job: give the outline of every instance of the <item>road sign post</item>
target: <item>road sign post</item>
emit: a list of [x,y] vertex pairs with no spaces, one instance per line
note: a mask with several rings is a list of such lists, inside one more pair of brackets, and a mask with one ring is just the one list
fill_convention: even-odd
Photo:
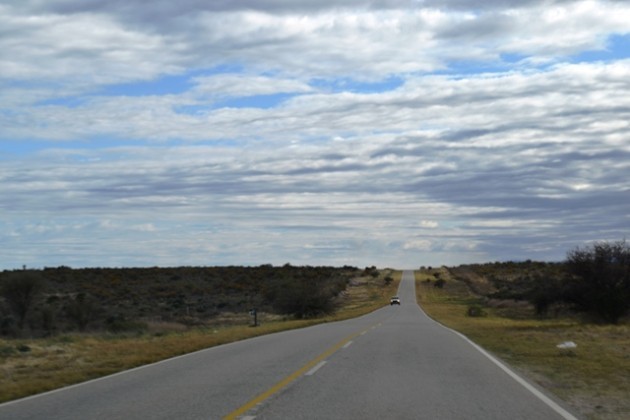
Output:
[[250,315],[252,318],[253,325],[251,325],[255,327],[258,326],[257,317],[257,311],[255,307],[254,309],[250,310]]

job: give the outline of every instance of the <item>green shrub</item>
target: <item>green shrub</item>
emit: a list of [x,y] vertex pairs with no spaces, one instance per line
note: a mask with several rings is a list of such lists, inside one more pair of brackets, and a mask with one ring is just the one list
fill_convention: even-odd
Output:
[[31,351],[31,349],[28,345],[22,344],[20,344],[16,346],[17,350],[22,353],[26,353]]
[[128,319],[120,315],[108,317],[106,323],[108,331],[113,333],[136,332],[140,332],[148,330],[148,326],[146,323],[132,320]]
[[480,305],[472,305],[468,307],[467,311],[467,315],[470,317],[481,317],[486,316],[486,313]]
[[0,347],[0,357],[7,357],[12,355],[15,354],[16,350],[14,346],[5,345]]

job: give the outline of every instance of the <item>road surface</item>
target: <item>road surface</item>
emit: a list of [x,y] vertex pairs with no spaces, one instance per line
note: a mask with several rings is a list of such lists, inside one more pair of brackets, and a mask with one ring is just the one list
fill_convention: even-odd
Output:
[[571,414],[461,336],[429,319],[416,303],[413,272],[405,271],[399,289],[402,305],[386,307],[360,318],[274,334],[216,347],[64,389],[0,405],[0,419],[232,419],[478,419],[575,419]]

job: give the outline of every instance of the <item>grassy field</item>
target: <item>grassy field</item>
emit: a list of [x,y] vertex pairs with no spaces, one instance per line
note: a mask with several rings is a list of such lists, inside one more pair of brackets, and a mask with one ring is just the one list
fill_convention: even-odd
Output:
[[[602,420],[630,419],[630,326],[627,322],[619,325],[598,325],[582,323],[578,319],[566,318],[540,319],[527,314],[533,314],[533,309],[515,305],[511,308],[501,307],[487,307],[479,297],[471,292],[466,284],[450,277],[445,269],[440,275],[446,282],[443,289],[434,287],[434,277],[426,272],[416,272],[418,299],[426,313],[443,324],[464,334],[472,340],[508,363],[526,376],[566,402],[586,418]],[[578,346],[573,350],[560,350],[555,346],[566,341],[574,341]],[[467,314],[471,306],[483,312],[482,316],[472,317]],[[520,316],[504,316],[510,311]]]
[[[329,316],[313,319],[302,320],[288,319],[275,315],[262,313],[259,317],[260,325],[252,328],[249,314],[223,314],[203,327],[188,328],[180,324],[168,323],[151,323],[147,332],[132,335],[116,334],[68,334],[46,339],[0,339],[0,402],[7,401],[77,383],[198,350],[260,335],[355,317],[367,313],[389,304],[389,297],[396,292],[402,273],[382,270],[379,277],[368,276],[356,278],[339,298],[339,310]],[[384,278],[390,275],[395,281],[385,286]]]

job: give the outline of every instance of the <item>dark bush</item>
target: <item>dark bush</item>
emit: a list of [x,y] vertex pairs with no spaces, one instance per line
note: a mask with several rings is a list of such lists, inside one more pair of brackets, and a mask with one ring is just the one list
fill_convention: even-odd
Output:
[[547,315],[550,306],[555,303],[562,300],[562,287],[561,280],[556,277],[548,277],[540,274],[532,276],[530,290],[524,293],[524,297],[533,304],[537,315],[542,316]]
[[619,319],[628,313],[630,309],[630,247],[624,240],[612,243],[598,242],[589,247],[574,249],[567,254],[566,267],[569,275],[565,282],[564,299],[574,305],[576,309],[595,315],[602,320],[608,323],[617,323]]
[[70,301],[66,306],[65,311],[67,315],[75,324],[80,331],[85,331],[88,325],[95,320],[99,312],[99,307],[94,299],[84,294],[79,294],[76,298]]
[[40,293],[43,287],[43,281],[39,275],[29,271],[16,271],[11,273],[4,279],[0,285],[0,295],[5,298],[8,305],[16,317],[18,329],[23,330],[25,321],[28,314],[36,299]]
[[23,344],[20,344],[16,346],[17,350],[22,353],[27,353],[31,351],[31,347],[27,345]]
[[346,283],[344,279],[331,277],[334,272],[326,270],[322,271],[310,269],[297,269],[290,271],[285,271],[280,278],[268,279],[269,286],[266,296],[277,313],[293,315],[298,318],[308,318],[332,312],[334,308],[334,299],[345,287]]
[[16,350],[14,346],[6,345],[4,345],[0,347],[0,357],[7,357],[11,356],[15,354]]
[[467,315],[470,317],[481,317],[486,316],[486,314],[482,307],[479,305],[472,305],[468,307],[467,311]]
[[125,316],[119,315],[109,317],[106,321],[107,330],[113,333],[136,332],[140,332],[144,331],[148,329],[148,325],[146,323],[138,321],[127,319]]
[[42,307],[40,311],[40,315],[41,327],[46,335],[52,335],[56,331],[57,327],[57,315],[54,308],[49,305],[45,305],[47,306]]
[[446,283],[447,282],[443,279],[439,278],[435,281],[434,286],[434,287],[442,289]]

